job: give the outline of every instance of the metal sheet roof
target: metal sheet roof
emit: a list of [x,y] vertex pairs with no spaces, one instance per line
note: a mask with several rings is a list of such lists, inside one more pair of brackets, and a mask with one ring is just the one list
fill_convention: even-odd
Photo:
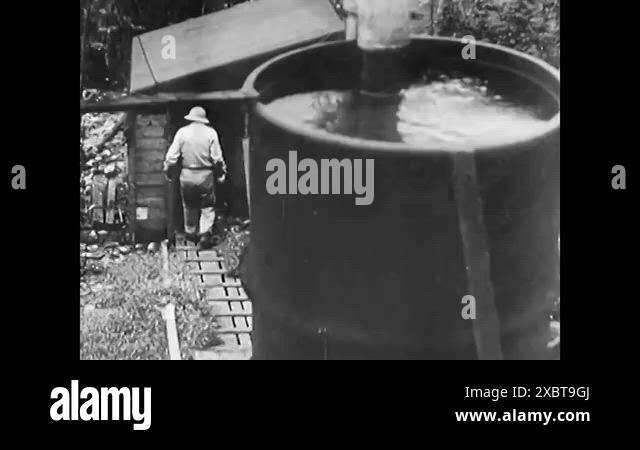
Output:
[[[164,87],[187,80],[195,74],[201,77],[219,68],[224,68],[239,62],[250,60],[332,36],[343,31],[344,25],[328,0],[256,0],[140,35],[133,39],[130,81],[130,91],[135,92]],[[176,59],[164,59],[162,49],[167,43],[162,39],[169,35],[175,38]],[[244,68],[235,75],[244,76],[249,69]],[[219,89],[231,89],[229,85],[220,85]]]

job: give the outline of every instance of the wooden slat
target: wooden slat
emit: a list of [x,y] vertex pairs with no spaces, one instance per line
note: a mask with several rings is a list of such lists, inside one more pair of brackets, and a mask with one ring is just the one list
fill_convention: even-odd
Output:
[[[172,181],[168,180],[164,191],[166,207],[167,234],[168,240],[174,240],[178,229],[182,228],[182,211],[178,209],[181,204],[181,198],[179,180]],[[168,123],[163,127],[164,133],[163,137],[166,139],[168,146],[173,140],[175,131],[173,112],[173,108],[167,107],[165,114],[165,119]],[[163,152],[162,161],[166,155],[166,152]]]
[[244,334],[252,332],[247,330],[246,328],[226,327],[224,328],[216,329],[215,332],[220,335],[227,334],[237,335]]
[[201,259],[201,267],[203,271],[209,271],[213,272],[220,269],[221,268],[221,264],[222,258],[220,257],[214,257],[211,259]]
[[228,293],[227,296],[229,299],[238,300],[248,300],[248,298],[246,294],[241,288],[230,287],[226,289]]
[[102,174],[97,174],[93,176],[92,195],[92,200],[94,207],[92,213],[93,223],[103,223],[104,221],[105,192],[107,185],[107,181],[106,177]]
[[164,288],[166,289],[171,288],[172,282],[169,259],[168,242],[167,238],[161,242],[162,269],[162,283]]
[[218,332],[218,330],[229,329],[235,328],[232,317],[228,316],[219,316],[221,317],[216,317],[216,321],[219,327],[214,331]]
[[[140,174],[154,174],[163,173],[164,159],[165,151],[152,151],[139,147],[138,148],[138,154],[142,156],[136,157],[135,170],[138,175],[138,178],[141,179]],[[156,186],[161,182],[159,177],[153,176],[153,182],[145,184],[161,188],[164,196],[165,187]],[[142,183],[145,183],[144,178]]]
[[137,191],[138,199],[151,198],[163,198],[164,192],[163,187],[159,186],[140,186]]
[[136,131],[136,139],[151,139],[164,138],[165,127],[161,125],[155,125],[151,124],[153,125],[148,125],[144,127],[138,127]]
[[238,350],[239,346],[238,340],[235,335],[231,334],[223,334],[220,338],[223,342],[223,344],[213,348],[218,351],[223,350]]
[[244,311],[250,314],[252,314],[252,302],[250,301],[242,301],[242,306]]
[[146,158],[147,153],[152,154],[156,158],[163,156],[169,145],[168,141],[163,137],[152,137],[138,138],[137,136],[136,140],[137,144],[137,149],[146,151],[144,155],[140,154],[140,151],[136,162],[139,163],[141,158],[142,157]]
[[233,311],[232,311],[230,306],[230,302],[222,300],[216,300],[214,301],[209,301],[208,304],[211,308],[212,314],[215,316],[228,316],[232,315]]
[[127,210],[128,229],[132,239],[135,239],[136,222],[135,218],[136,202],[135,171],[135,157],[136,153],[135,148],[135,137],[136,115],[135,113],[127,113],[125,134],[127,139],[128,162],[127,165],[127,182],[128,180],[127,204],[128,212]]
[[239,332],[238,337],[240,341],[240,346],[244,348],[251,348],[252,346],[251,338],[250,334],[246,333],[240,333]]
[[160,93],[152,95],[146,95],[138,94],[126,97],[98,102],[88,102],[81,100],[80,105],[81,113],[130,111],[137,112],[142,110],[160,108],[166,108],[174,104],[223,101],[255,101],[258,93],[239,90],[222,90],[202,93]]
[[[154,79],[149,66],[146,62],[146,58],[140,39],[134,38],[131,41],[131,50],[130,79],[135,81],[136,84],[143,86],[154,86],[156,82]],[[138,89],[132,89],[133,92]]]
[[212,250],[201,250],[203,251],[198,251],[198,256],[207,261],[216,260],[221,260],[223,259],[219,257],[217,252]]
[[230,312],[225,312],[215,313],[215,317],[233,317],[231,318],[238,317],[251,317],[251,313],[247,313],[247,312],[242,311],[240,312],[234,312],[228,313]]
[[162,315],[166,322],[166,328],[167,336],[170,358],[172,360],[181,360],[181,356],[176,325],[175,322],[175,309],[174,304],[170,303],[162,310]]
[[136,128],[137,132],[136,137],[138,137],[138,131],[143,130],[148,127],[160,127],[164,128],[167,124],[167,119],[165,113],[156,113],[152,114],[141,114],[137,116],[136,121]]
[[139,189],[138,191],[137,206],[147,206],[150,210],[154,208],[163,210],[165,206],[165,200],[163,196],[152,195],[148,194],[143,194],[143,189]]
[[166,181],[164,172],[154,172],[150,173],[140,173],[136,174],[135,179],[135,186],[159,187],[159,186],[163,187],[166,185]]
[[227,271],[221,266],[221,262],[218,258],[211,260],[207,259],[203,259],[199,257],[194,257],[187,255],[185,259],[186,262],[199,262],[203,265],[208,263],[212,263],[212,266],[207,266],[206,268],[202,269],[200,273],[205,274],[223,274]]
[[109,179],[107,185],[107,199],[105,221],[108,224],[113,224],[115,221],[115,217],[116,209],[115,205],[116,199],[116,195],[117,179]]
[[206,297],[204,297],[208,300],[229,300],[229,298],[226,293],[226,291],[224,287],[214,287],[212,288],[208,288],[206,291]]
[[234,276],[224,275],[224,284],[225,286],[234,287],[240,287],[242,286],[241,282],[239,278]]
[[220,285],[224,285],[222,274],[208,274],[208,273],[203,275],[203,280],[204,284],[212,287],[215,286]]
[[[343,24],[328,0],[261,0],[254,2],[246,2],[224,10],[139,35],[141,55],[132,61],[132,74],[130,85],[133,92],[150,88],[200,72],[226,67],[237,62],[270,54],[343,32]],[[163,59],[163,43],[162,38],[167,35],[174,36],[176,44],[176,59]]]
[[244,330],[245,331],[251,331],[248,320],[249,319],[248,317],[240,316],[234,316],[233,319],[234,324],[235,328]]
[[[218,267],[211,269],[197,269],[193,272],[195,276],[196,275],[208,276],[209,275],[216,276],[220,276],[225,274],[225,272],[222,268]],[[205,265],[208,261],[192,260],[187,259],[186,262],[198,262]],[[233,286],[235,285],[223,283],[226,286]],[[213,281],[214,285],[221,284],[218,282],[214,282]]]

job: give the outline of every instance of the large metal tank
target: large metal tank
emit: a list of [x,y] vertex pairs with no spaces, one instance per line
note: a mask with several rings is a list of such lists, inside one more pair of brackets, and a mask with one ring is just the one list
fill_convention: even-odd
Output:
[[[526,102],[534,98],[542,106],[549,125],[535,136],[494,147],[479,147],[464,161],[472,163],[486,236],[480,236],[488,255],[473,255],[460,224],[469,219],[458,192],[460,164],[454,151],[323,134],[309,128],[295,126],[270,113],[265,104],[284,95],[327,89],[349,89],[358,85],[362,62],[360,51],[354,42],[320,44],[278,56],[255,70],[244,85],[261,96],[252,109],[250,161],[252,236],[244,282],[254,302],[254,359],[474,359],[485,356],[509,359],[548,359],[548,309],[558,282],[559,182],[559,72],[544,62],[504,47],[477,43],[476,59],[462,59],[463,42],[445,38],[414,38],[403,56],[404,69],[416,75],[430,68],[486,78],[492,89]],[[375,200],[370,206],[356,206],[350,195],[272,195],[266,192],[266,162],[275,157],[287,161],[290,150],[296,150],[300,158],[375,159]],[[493,311],[496,322],[486,321],[483,326],[461,317],[464,296],[474,295],[485,311]],[[490,258],[489,294],[477,291],[468,267],[485,256]],[[492,333],[497,335],[498,353],[481,351],[482,340]]]

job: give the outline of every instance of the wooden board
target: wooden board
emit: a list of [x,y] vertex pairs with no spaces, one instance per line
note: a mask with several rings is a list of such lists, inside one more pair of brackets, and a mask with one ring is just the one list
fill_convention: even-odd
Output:
[[137,154],[135,160],[135,171],[138,173],[147,173],[162,172],[165,156],[165,151],[150,151],[142,147]]
[[[167,140],[162,137],[155,136],[167,125],[167,117],[164,111],[156,109],[143,114],[128,113],[127,129],[128,149],[128,180],[129,184],[128,211],[130,232],[133,238],[140,242],[164,239],[166,235],[166,181],[161,162],[168,146]],[[145,129],[154,129],[153,133],[148,133]]]
[[[261,1],[243,3],[230,8],[153,31],[137,36],[132,44],[131,92],[148,89],[201,72],[227,66],[239,61],[297,46],[343,31],[343,24],[328,0],[259,0]],[[172,36],[175,41],[175,59],[163,57],[164,36]],[[241,79],[248,74],[240,74]]]
[[149,126],[156,127],[164,127],[167,122],[165,114],[139,114],[136,118],[136,130],[140,130],[145,128]]
[[128,231],[132,240],[135,240],[136,223],[135,218],[135,211],[136,207],[135,200],[136,196],[135,175],[135,139],[135,130],[137,119],[136,114],[132,112],[127,112],[125,132],[125,136],[127,140],[127,182],[128,186],[127,197],[127,211]]
[[[204,351],[195,351],[194,359],[224,360],[222,359],[241,360],[250,359],[252,352],[251,334],[253,329],[252,304],[250,300],[246,299],[246,294],[238,278],[219,274],[198,275],[192,272],[191,277],[205,288],[205,296],[209,309],[217,324],[216,333],[223,343]],[[196,262],[203,258],[210,259],[217,256],[216,251],[196,251],[192,244],[188,245],[182,236],[178,235],[175,240],[180,246],[178,253],[182,261],[196,260],[184,263],[193,269],[198,269],[201,273],[203,268],[221,270],[219,261],[203,262]]]
[[175,320],[175,306],[170,302],[162,311],[162,315],[166,322],[166,331],[168,344],[168,348],[171,360],[182,360],[181,356],[178,335]]
[[[136,88],[137,90],[137,86],[152,87],[156,84],[149,66],[145,61],[145,56],[141,41],[137,38],[134,37],[131,41],[131,69],[130,78],[131,82],[135,82]],[[131,85],[132,87],[131,91],[134,92],[133,85]],[[90,110],[86,110],[88,113]]]
[[94,207],[92,213],[92,218],[94,223],[103,223],[104,221],[105,192],[107,185],[107,180],[105,176],[101,174],[97,174],[93,176],[92,195],[92,200]]
[[144,196],[138,195],[137,202],[136,201],[137,206],[144,206],[150,209],[165,209],[165,201],[164,197]]
[[105,220],[106,224],[112,224],[115,222],[116,208],[115,204],[116,200],[116,190],[118,181],[115,179],[109,179],[107,183],[107,198]]
[[152,172],[150,173],[140,173],[136,174],[135,179],[135,185],[140,187],[147,186],[166,186],[166,181],[164,172]]
[[246,92],[239,89],[233,89],[231,90],[221,90],[210,92],[160,92],[153,94],[137,94],[129,96],[95,102],[80,100],[80,107],[81,113],[109,112],[132,111],[139,112],[153,110],[160,108],[167,108],[175,105],[194,104],[206,102],[213,103],[245,103],[256,99],[256,94],[253,92]]
[[149,125],[142,127],[138,127],[136,131],[136,136],[138,139],[151,138],[160,138],[164,137],[164,126],[159,125],[155,125],[151,124],[153,125]]
[[164,194],[164,190],[163,186],[140,186],[137,191],[137,199],[154,198],[162,198]]
[[166,139],[157,137],[153,138],[145,137],[147,138],[136,138],[136,147],[138,150],[139,157],[141,157],[148,152],[152,152],[165,153],[168,148],[169,143]]

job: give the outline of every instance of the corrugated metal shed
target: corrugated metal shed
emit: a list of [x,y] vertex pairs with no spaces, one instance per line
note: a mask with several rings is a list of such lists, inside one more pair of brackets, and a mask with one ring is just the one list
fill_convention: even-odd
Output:
[[[240,88],[245,76],[259,63],[277,53],[306,44],[340,35],[344,29],[344,25],[328,0],[256,0],[234,6],[234,7],[143,34],[133,39],[130,85],[131,92],[162,90],[187,90],[194,91],[230,89]],[[175,59],[164,59],[162,50],[167,43],[165,36],[172,36],[175,40]]]

